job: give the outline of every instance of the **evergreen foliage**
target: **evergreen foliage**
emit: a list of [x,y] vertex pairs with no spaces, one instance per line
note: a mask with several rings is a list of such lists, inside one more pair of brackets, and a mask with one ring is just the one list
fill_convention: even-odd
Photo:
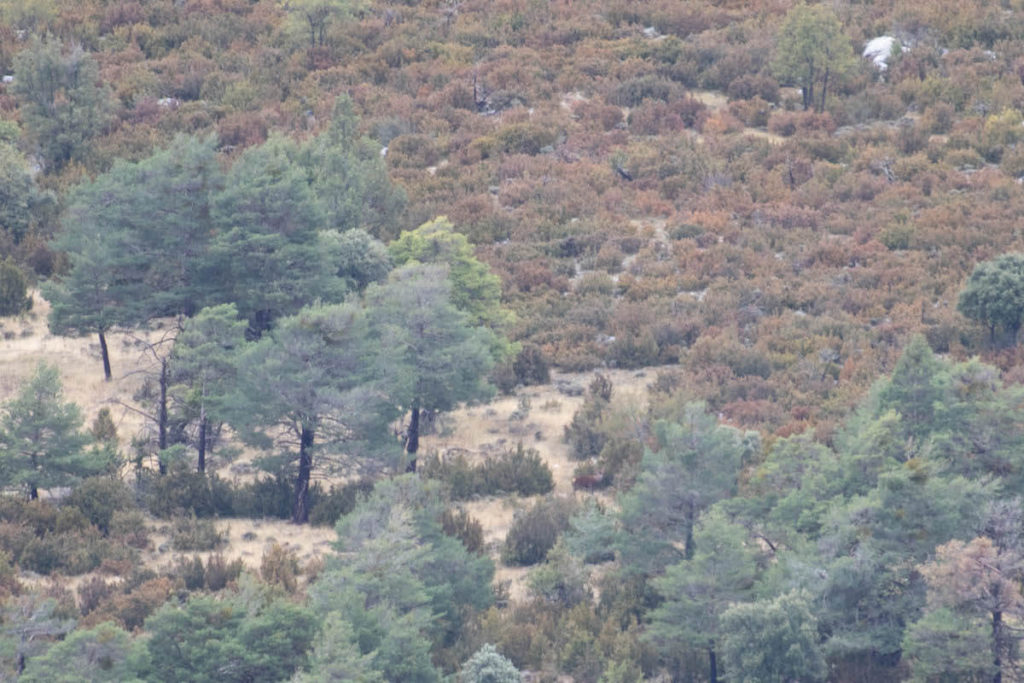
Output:
[[0,263],[0,317],[17,315],[32,309],[32,299],[28,292],[26,279],[22,271],[9,257]]
[[0,421],[0,476],[5,487],[19,489],[32,499],[38,498],[39,490],[72,485],[89,475],[102,472],[107,466],[111,454],[103,450],[86,448],[92,438],[81,430],[83,422],[77,405],[62,401],[62,387],[56,367],[40,364],[16,397],[4,405]]
[[959,297],[958,308],[964,315],[985,325],[989,330],[991,342],[996,342],[996,330],[1004,330],[1012,343],[1016,343],[1020,329],[1024,321],[1024,254],[1012,253],[976,265]]

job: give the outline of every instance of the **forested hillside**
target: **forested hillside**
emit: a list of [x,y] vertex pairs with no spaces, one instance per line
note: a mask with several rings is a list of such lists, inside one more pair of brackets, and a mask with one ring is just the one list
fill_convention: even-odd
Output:
[[[644,0],[7,0],[0,5],[0,355],[0,588],[0,676],[29,680],[458,681],[571,680],[788,681],[1019,680],[1024,577],[1024,375],[1019,340],[1024,310],[1024,7],[1012,2],[765,3]],[[329,552],[272,542],[248,558],[229,549],[230,524],[287,519],[298,537],[306,525],[336,529]]]

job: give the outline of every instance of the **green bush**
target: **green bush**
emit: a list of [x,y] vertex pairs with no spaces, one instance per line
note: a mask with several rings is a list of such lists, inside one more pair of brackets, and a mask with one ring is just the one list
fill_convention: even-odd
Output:
[[476,496],[492,495],[498,493],[516,493],[522,495],[533,495],[547,493],[554,488],[553,477],[550,469],[535,449],[526,448],[519,442],[517,448],[487,459],[478,465],[471,464],[464,454],[460,453],[453,457],[441,459],[436,453],[420,459],[419,470],[422,476],[442,481],[447,488],[452,500],[466,500]]
[[133,548],[145,549],[149,544],[149,530],[146,524],[146,518],[142,511],[137,509],[115,511],[111,517],[108,536],[112,539]]
[[297,587],[297,576],[300,572],[298,559],[294,551],[287,550],[275,542],[272,547],[265,552],[261,560],[260,573],[262,580],[269,584],[280,586],[289,593],[293,593]]
[[229,563],[219,553],[208,558],[205,569],[204,583],[207,590],[212,591],[219,591],[226,587],[229,583],[238,579],[244,567],[242,559],[236,559]]
[[551,471],[536,449],[524,448],[520,441],[515,450],[506,451],[498,456],[484,461],[480,468],[482,483],[482,493],[486,495],[502,492],[529,495],[543,494],[552,490],[554,485]]
[[368,479],[362,479],[339,486],[332,486],[328,492],[322,493],[317,485],[311,493],[311,502],[310,523],[319,526],[334,526],[339,519],[353,510],[360,497],[368,495],[373,489],[373,481]]
[[191,560],[183,557],[179,559],[176,571],[177,576],[183,580],[186,590],[191,591],[201,590],[204,586],[205,582],[205,571],[201,556],[194,556]]
[[28,283],[20,268],[15,264],[11,258],[7,259],[0,263],[0,316],[7,316],[16,315],[30,310],[32,306],[32,299],[28,292]]
[[425,478],[440,480],[445,485],[452,500],[465,500],[479,494],[482,489],[482,476],[479,468],[471,464],[463,453],[459,453],[452,457],[447,457],[443,459],[435,452],[419,459],[417,470]]
[[87,478],[71,493],[66,502],[66,506],[80,510],[87,520],[94,525],[105,535],[109,535],[111,522],[115,512],[135,509],[135,503],[133,493],[123,481],[115,477],[100,476]]
[[583,405],[574,415],[570,424],[564,428],[565,441],[570,445],[572,455],[579,460],[598,456],[603,448],[607,438],[601,429],[601,422],[604,411],[610,400],[613,389],[612,382],[603,375],[598,372],[588,388],[588,393]]
[[542,350],[534,344],[524,344],[514,361],[512,367],[517,382],[525,386],[547,384],[550,380],[550,371],[548,362]]
[[209,517],[217,512],[209,479],[204,473],[191,471],[184,462],[171,467],[166,474],[160,475],[154,472],[144,472],[139,486],[143,492],[144,505],[152,515],[165,519],[182,514],[189,514],[199,517]]
[[251,482],[233,489],[233,498],[232,513],[240,516],[257,518],[262,517],[290,518],[291,512],[292,498],[294,492],[287,478],[281,472],[271,477],[260,477]]
[[445,534],[461,541],[467,551],[475,553],[482,553],[484,549],[484,540],[482,524],[462,508],[448,508],[442,513],[440,521]]
[[540,501],[515,520],[508,533],[502,552],[502,559],[506,564],[519,565],[532,565],[543,561],[561,533],[568,528],[570,518],[574,512],[575,506],[572,500],[553,499]]
[[215,592],[227,587],[228,583],[237,579],[244,567],[242,561],[238,559],[228,563],[221,554],[216,554],[209,557],[204,565],[202,558],[196,555],[190,559],[182,557],[169,577],[181,579],[188,591],[198,591],[204,589]]
[[659,76],[649,74],[624,81],[615,87],[608,99],[609,102],[618,106],[634,107],[640,104],[646,99],[665,101],[670,101],[681,96],[682,92],[678,84]]
[[199,518],[194,515],[179,516],[172,519],[171,544],[174,549],[180,551],[201,551],[214,550],[223,544],[224,540],[222,536],[217,530],[212,520]]
[[78,507],[70,506],[60,509],[42,501],[26,501],[14,498],[2,498],[0,502],[0,550],[15,558],[19,568],[43,574],[60,573],[74,575],[95,570],[108,561],[113,566],[131,566],[137,560],[132,549],[118,540],[105,538],[101,532]]

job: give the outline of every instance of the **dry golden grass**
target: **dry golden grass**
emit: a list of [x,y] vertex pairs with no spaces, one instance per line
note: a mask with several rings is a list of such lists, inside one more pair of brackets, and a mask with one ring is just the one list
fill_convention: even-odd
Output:
[[0,319],[0,404],[12,398],[41,361],[56,366],[60,371],[65,398],[79,405],[88,427],[102,407],[110,408],[122,445],[144,427],[144,419],[131,408],[139,409],[132,398],[143,383],[142,371],[151,366],[138,339],[156,340],[160,334],[160,328],[134,334],[112,333],[107,335],[113,374],[111,382],[104,381],[102,364],[97,336],[70,338],[49,334],[46,321],[50,305],[35,292],[32,311],[22,317]]
[[154,569],[162,569],[174,565],[180,557],[198,556],[206,560],[212,555],[220,554],[228,561],[241,560],[248,570],[258,572],[264,553],[276,543],[286,550],[294,553],[303,568],[311,561],[329,553],[336,536],[333,528],[295,525],[280,519],[224,519],[215,522],[215,526],[226,542],[221,548],[213,551],[173,551],[170,542],[170,523],[162,521],[150,521],[152,545],[143,555],[143,564]]
[[[728,97],[720,91],[696,90],[690,92],[690,96],[702,103],[712,112],[723,110],[728,107]],[[743,127],[742,134],[763,139],[774,145],[780,145],[785,142],[785,138],[762,128]],[[703,140],[703,136],[696,136],[699,141]]]
[[[159,325],[149,332],[130,335],[114,332],[108,335],[114,379],[105,383],[96,337],[68,338],[50,335],[45,322],[50,306],[36,294],[33,309],[27,316],[0,320],[0,403],[12,398],[40,361],[56,365],[61,374],[66,399],[79,405],[88,425],[102,407],[110,407],[123,448],[146,424],[132,398],[143,382],[142,372],[151,366],[139,338],[155,341],[162,334]],[[421,447],[424,452],[462,450],[476,459],[516,447],[518,442],[537,451],[552,470],[555,496],[594,495],[572,492],[572,478],[576,464],[563,440],[564,431],[584,397],[564,395],[556,386],[568,384],[585,389],[596,373],[554,373],[553,384],[520,389],[515,396],[501,397],[488,404],[462,408],[442,417],[442,433],[423,437]],[[330,543],[336,538],[333,529],[294,525],[281,520],[228,519],[215,522],[228,542],[218,552],[229,560],[240,559],[249,570],[258,571],[263,553],[276,542],[295,552],[302,566],[330,552]],[[465,503],[465,509],[483,525],[486,545],[499,566],[495,582],[509,581],[512,600],[524,599],[527,568],[501,566],[499,551],[518,511],[531,507],[537,497],[495,496]],[[652,371],[603,370],[614,385],[613,404],[628,412],[642,406],[645,387],[654,376]],[[170,549],[168,523],[151,519],[152,545],[142,556],[146,566],[158,570],[175,565],[180,557],[198,555],[206,559],[212,552],[177,552]],[[524,420],[510,419],[524,396],[531,406]],[[238,460],[233,468],[222,467],[222,475],[239,478]],[[639,226],[659,233],[664,226]],[[604,502],[611,503],[610,495],[599,494]],[[77,577],[72,588],[86,577]],[[247,453],[239,461],[249,460]]]
[[[552,471],[555,487],[551,495],[564,497],[598,495],[605,504],[613,503],[610,493],[573,493],[572,482],[574,469],[580,463],[570,457],[569,448],[563,439],[564,430],[583,401],[583,396],[567,396],[557,388],[560,383],[586,388],[597,372],[582,373],[554,373],[550,385],[521,388],[515,396],[501,397],[486,405],[463,408],[443,417],[442,434],[426,436],[420,441],[423,452],[436,451],[443,454],[451,450],[466,451],[471,459],[480,459],[516,446],[521,441],[524,446],[536,449]],[[496,582],[508,581],[511,601],[525,598],[528,569],[501,565],[500,549],[517,513],[532,506],[538,497],[490,496],[463,504],[464,508],[483,525],[485,543],[498,567],[495,578]],[[613,382],[612,408],[626,412],[638,410],[643,406],[646,387],[654,378],[654,371],[601,370]],[[531,407],[525,420],[511,420],[510,416],[516,411],[522,396],[528,397]]]

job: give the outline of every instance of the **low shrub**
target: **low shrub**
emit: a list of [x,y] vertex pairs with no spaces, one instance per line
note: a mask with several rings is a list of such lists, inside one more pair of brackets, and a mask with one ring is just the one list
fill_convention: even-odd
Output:
[[520,495],[533,495],[547,493],[554,488],[553,477],[550,469],[535,449],[525,448],[520,442],[514,450],[509,450],[493,458],[489,458],[477,465],[471,464],[463,453],[442,459],[437,453],[421,459],[419,470],[424,477],[440,480],[446,485],[452,500],[466,500],[475,496],[492,495],[498,493],[516,493]]
[[251,482],[231,487],[231,514],[238,516],[256,518],[266,517],[286,519],[291,517],[294,492],[293,485],[283,473],[278,473],[273,476],[259,477]]
[[173,591],[173,582],[166,577],[145,579],[136,586],[126,587],[123,592],[117,592],[100,602],[81,622],[81,626],[89,627],[107,621],[114,621],[129,631],[141,628],[146,618],[167,601]]
[[550,368],[546,357],[542,350],[537,345],[526,343],[516,356],[512,367],[517,382],[525,386],[547,384],[550,380]]
[[448,508],[442,514],[440,520],[443,532],[447,535],[461,541],[467,551],[478,554],[484,552],[484,540],[482,524],[462,508]]
[[646,99],[666,101],[677,99],[682,93],[679,85],[665,78],[649,74],[622,81],[616,86],[607,99],[611,103],[619,106],[632,107],[638,106]]
[[300,572],[298,560],[294,552],[286,549],[276,543],[265,552],[262,558],[260,568],[260,576],[267,584],[279,586],[291,594],[297,587],[297,576]]
[[502,552],[502,559],[506,564],[519,565],[532,565],[543,561],[561,533],[568,528],[569,521],[575,509],[574,501],[561,499],[551,499],[538,502],[514,521],[507,535]]
[[552,490],[554,485],[551,471],[536,449],[525,448],[520,441],[515,450],[506,451],[498,456],[484,461],[480,467],[482,479],[482,485],[485,495],[499,492],[516,493],[523,495],[543,494]]
[[168,519],[176,515],[189,514],[199,517],[209,517],[217,512],[209,479],[204,473],[191,471],[184,462],[171,467],[166,474],[161,475],[154,472],[143,472],[139,482],[144,507],[153,515],[160,518]]
[[95,576],[80,585],[77,591],[79,608],[83,616],[87,615],[95,610],[101,603],[109,598],[114,592],[115,588],[113,584],[109,583],[100,576]]
[[19,568],[43,574],[60,573],[74,575],[96,570],[102,566],[133,566],[137,559],[132,549],[115,539],[105,537],[99,528],[93,525],[81,509],[71,506],[60,509],[42,501],[26,501],[14,498],[0,499],[0,550],[15,559]]
[[87,520],[95,526],[105,535],[109,534],[112,520],[115,512],[135,509],[135,502],[133,493],[123,481],[115,477],[99,476],[86,479],[70,494],[65,505],[80,510]]
[[193,515],[175,517],[172,521],[171,538],[171,544],[174,549],[180,551],[201,551],[214,550],[224,543],[224,538],[217,530],[212,520],[197,517]]
[[11,258],[7,259],[0,263],[0,316],[8,316],[20,314],[31,309],[32,305],[32,299],[28,292],[28,283],[24,274]]
[[360,498],[372,492],[374,485],[373,481],[368,479],[363,479],[338,486],[332,486],[328,492],[322,494],[317,486],[311,493],[311,502],[310,523],[319,526],[334,526],[341,517],[351,512]]
[[111,518],[108,535],[112,540],[121,542],[132,548],[145,549],[149,544],[149,530],[146,524],[145,515],[138,509],[116,510]]
[[219,591],[226,587],[229,583],[237,580],[245,566],[240,558],[227,563],[222,555],[217,554],[208,558],[205,569],[204,584],[208,591]]

